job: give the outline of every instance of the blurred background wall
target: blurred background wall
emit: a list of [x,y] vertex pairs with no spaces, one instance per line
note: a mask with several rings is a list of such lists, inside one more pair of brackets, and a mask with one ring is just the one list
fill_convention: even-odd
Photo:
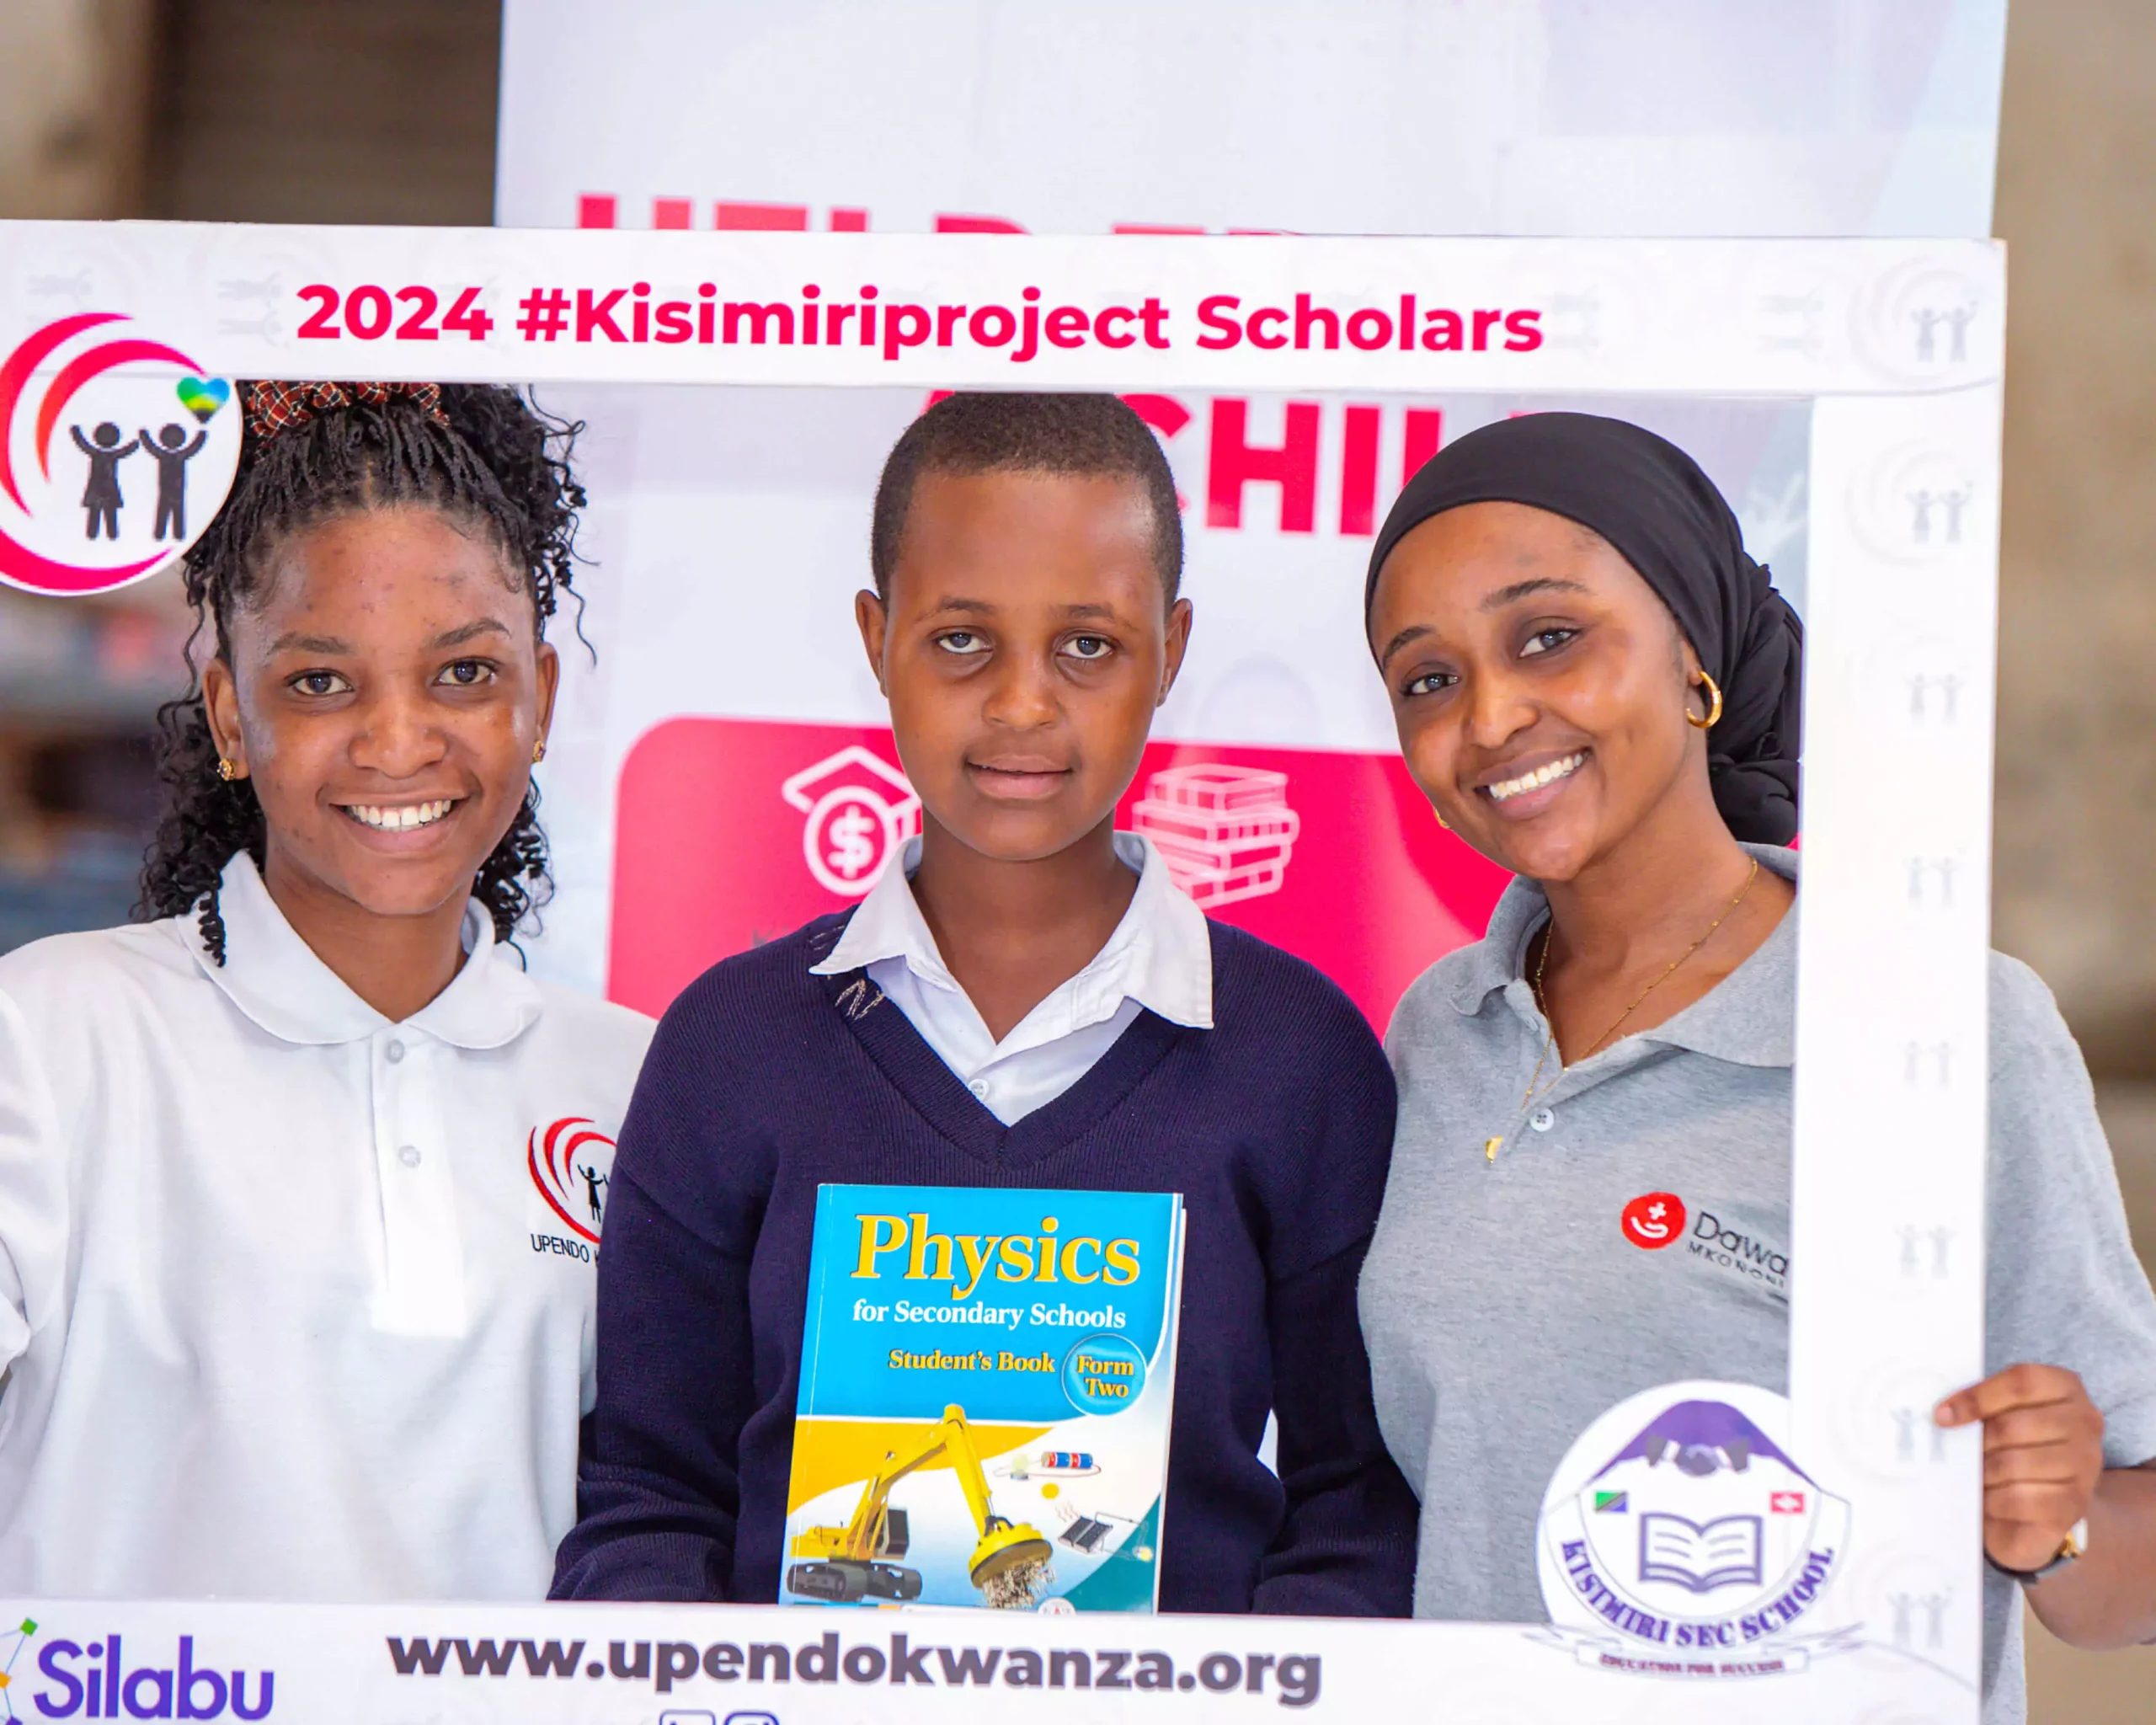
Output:
[[[2148,0],[2025,0],[2010,16],[1996,221],[2012,248],[1995,882],[1995,938],[2047,977],[2090,1057],[2144,1257],[2156,1262],[2156,35]],[[483,224],[491,221],[500,23],[497,0],[7,0],[0,7],[0,216]],[[103,600],[56,606],[0,589],[0,950],[47,931],[121,919],[156,798],[147,740],[187,627],[169,582]],[[2156,1653],[2087,1661],[2036,1646],[2034,1717],[2089,1725],[2156,1714]]]

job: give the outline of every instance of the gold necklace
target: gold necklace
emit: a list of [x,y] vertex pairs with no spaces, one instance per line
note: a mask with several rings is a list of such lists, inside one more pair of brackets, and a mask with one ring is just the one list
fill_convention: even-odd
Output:
[[[1743,886],[1705,931],[1639,993],[1609,1026],[1578,1057],[1582,1060],[1590,1057],[1608,1042],[1647,997],[1706,943],[1748,896],[1759,873],[1760,864],[1755,857]],[[1531,986],[1533,996],[1549,1028],[1545,1040],[1519,1105],[1524,1111],[1537,1093],[1536,1087],[1555,1042],[1555,1033],[1544,993],[1544,976],[1549,951],[1550,925],[1545,921]],[[1486,1140],[1486,1161],[1492,1163],[1504,1138],[1500,1135]],[[1550,1080],[1552,1088],[1563,1076],[1561,1061],[1559,1073]]]

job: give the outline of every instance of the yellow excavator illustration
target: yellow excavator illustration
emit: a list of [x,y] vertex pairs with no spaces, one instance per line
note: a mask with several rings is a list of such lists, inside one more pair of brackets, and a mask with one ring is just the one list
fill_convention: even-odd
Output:
[[1049,1562],[1054,1552],[1049,1540],[1027,1523],[1012,1524],[993,1512],[986,1481],[961,1407],[950,1404],[910,1453],[888,1452],[881,1466],[867,1482],[861,1500],[846,1527],[812,1526],[792,1540],[789,1555],[799,1560],[788,1569],[787,1587],[795,1594],[835,1603],[854,1603],[868,1597],[904,1601],[920,1597],[921,1573],[894,1561],[905,1557],[910,1543],[906,1510],[889,1506],[889,1493],[900,1479],[921,1469],[947,1465],[956,1474],[979,1535],[968,1566],[972,1583],[980,1589],[1019,1566]]

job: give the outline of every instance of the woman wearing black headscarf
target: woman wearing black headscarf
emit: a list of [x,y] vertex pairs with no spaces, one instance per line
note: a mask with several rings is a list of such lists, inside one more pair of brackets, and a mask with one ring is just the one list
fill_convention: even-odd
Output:
[[[1688,1380],[1786,1389],[1790,1134],[1802,632],[1712,483],[1681,450],[1634,425],[1585,414],[1545,413],[1487,425],[1443,450],[1409,483],[1377,539],[1366,592],[1369,641],[1390,694],[1407,766],[1442,821],[1515,875],[1481,942],[1442,959],[1404,996],[1387,1041],[1401,1091],[1398,1135],[1385,1209],[1363,1275],[1362,1301],[1381,1421],[1396,1459],[1423,1496],[1417,1614],[1490,1621],[1541,1619],[1550,1588],[1588,1594],[1580,1557],[1606,1535],[1647,1571],[1644,1506],[1607,1479],[1571,1564],[1537,1532],[1545,1491],[1589,1426],[1629,1397]],[[2079,1054],[2034,974],[1993,958],[1988,1377],[1935,1411],[1941,1426],[1984,1423],[1987,1720],[2021,1717],[2015,1582],[2054,1632],[2087,1646],[2156,1638],[2156,1303],[2134,1256]],[[1684,1471],[1748,1466],[1736,1414],[1692,1400],[1668,1417],[1710,1436],[1668,1439]],[[1774,1567],[1757,1553],[1697,1577],[1699,1600],[1743,1592],[1739,1571]],[[1666,1453],[1657,1433],[1626,1434],[1592,1458],[1597,1468]],[[1814,1503],[1808,1487],[1761,1499],[1762,1526]],[[1688,1557],[1657,1548],[1652,1579],[1678,1586]],[[1906,1254],[1943,1249],[1911,1229]]]

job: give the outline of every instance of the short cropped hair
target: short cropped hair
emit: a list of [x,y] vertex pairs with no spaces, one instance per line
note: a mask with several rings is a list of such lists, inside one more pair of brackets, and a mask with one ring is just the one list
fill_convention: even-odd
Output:
[[1113,395],[1036,393],[959,393],[938,401],[910,425],[888,456],[875,493],[870,560],[876,591],[886,601],[915,492],[923,474],[967,477],[1001,472],[1129,478],[1143,490],[1153,517],[1153,558],[1168,605],[1178,596],[1183,557],[1182,531],[1176,487],[1167,462],[1152,432],[1134,410]]

